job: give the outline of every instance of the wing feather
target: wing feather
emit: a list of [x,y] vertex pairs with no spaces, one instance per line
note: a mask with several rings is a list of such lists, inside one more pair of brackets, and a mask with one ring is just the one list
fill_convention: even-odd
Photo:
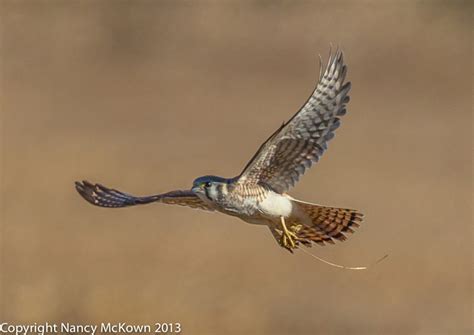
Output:
[[156,195],[140,197],[135,196],[113,189],[107,187],[100,184],[93,184],[87,181],[80,182],[76,182],[75,185],[77,191],[84,199],[95,206],[113,208],[125,207],[156,202],[177,205],[186,206],[197,209],[213,211],[214,210],[210,207],[195,194],[190,190],[178,190]]
[[340,117],[346,113],[346,105],[349,101],[350,82],[345,82],[348,67],[344,64],[342,51],[336,51],[335,56],[330,56],[324,72],[320,77],[316,88],[303,106],[289,121],[285,123],[265,141],[237,178],[236,183],[255,184],[265,184],[277,192],[282,193],[288,191],[311,166],[318,161],[327,148],[327,144],[334,136],[334,132],[340,125]]

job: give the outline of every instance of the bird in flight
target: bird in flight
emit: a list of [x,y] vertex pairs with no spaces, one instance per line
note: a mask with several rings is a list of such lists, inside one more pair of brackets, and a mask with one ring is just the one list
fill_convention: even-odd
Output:
[[304,105],[291,119],[276,130],[261,146],[239,175],[233,178],[225,178],[214,176],[203,176],[195,179],[191,189],[173,191],[161,194],[146,196],[135,196],[97,184],[84,181],[75,183],[76,189],[85,200],[94,205],[109,208],[115,208],[147,204],[152,202],[186,206],[197,209],[218,212],[237,217],[248,223],[254,224],[267,225],[280,246],[291,252],[301,246],[311,246],[313,242],[320,245],[333,244],[335,240],[344,241],[347,233],[351,233],[362,222],[363,214],[356,210],[318,205],[293,198],[287,192],[311,166],[319,160],[340,124],[340,119],[346,112],[346,105],[349,101],[350,82],[345,81],[347,67],[344,63],[342,51],[336,51],[329,58],[323,72],[321,64],[319,78],[315,89]]

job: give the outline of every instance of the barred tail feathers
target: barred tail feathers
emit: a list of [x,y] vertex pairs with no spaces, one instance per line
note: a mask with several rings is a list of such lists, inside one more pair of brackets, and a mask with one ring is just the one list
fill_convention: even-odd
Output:
[[[345,234],[354,232],[353,228],[358,228],[363,220],[363,214],[355,210],[342,208],[328,207],[301,201],[293,199],[292,201],[306,219],[304,224],[299,228],[297,235],[302,239],[314,242],[320,245],[324,245],[328,243],[334,244],[334,240],[345,241],[347,238]],[[297,221],[292,224],[300,224],[304,222]]]

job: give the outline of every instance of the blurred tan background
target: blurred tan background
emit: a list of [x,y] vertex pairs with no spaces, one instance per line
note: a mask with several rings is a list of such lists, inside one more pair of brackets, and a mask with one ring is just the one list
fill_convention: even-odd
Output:
[[[2,46],[1,90],[2,148],[1,193],[1,319],[10,322],[127,322],[131,323],[182,322],[184,334],[469,334],[472,330],[472,118],[471,4],[466,1],[235,1],[2,1],[1,6]],[[330,44],[343,46],[353,87],[348,113],[322,161],[305,176],[292,193],[294,197],[323,204],[359,208],[366,214],[366,222],[347,242],[310,251],[329,260],[348,265],[368,264],[388,252],[389,258],[368,271],[352,272],[329,267],[298,251],[294,256],[279,248],[266,228],[248,225],[235,218],[161,205],[114,210],[95,208],[81,199],[72,187],[75,180],[87,179],[140,195],[190,187],[194,177],[210,173],[230,177],[238,174],[263,140],[300,107],[310,93],[318,74],[318,52],[327,60]]]

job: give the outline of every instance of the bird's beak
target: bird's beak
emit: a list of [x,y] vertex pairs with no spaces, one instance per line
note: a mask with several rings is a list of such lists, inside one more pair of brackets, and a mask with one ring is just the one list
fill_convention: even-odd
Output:
[[193,186],[195,187],[192,187],[191,191],[194,193],[199,194],[197,193],[202,193],[202,187],[198,186]]

